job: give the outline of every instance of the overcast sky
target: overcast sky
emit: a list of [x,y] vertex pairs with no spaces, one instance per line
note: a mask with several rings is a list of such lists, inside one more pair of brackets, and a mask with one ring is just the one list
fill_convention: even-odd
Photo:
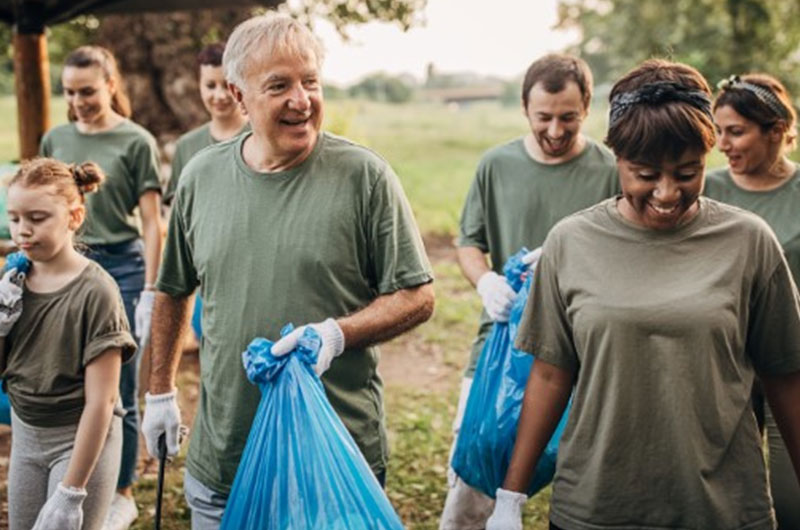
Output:
[[470,71],[510,78],[523,72],[534,58],[549,51],[557,51],[576,40],[578,35],[552,30],[556,17],[556,0],[429,0],[424,15],[426,23],[403,33],[397,25],[373,23],[350,28],[351,42],[344,44],[329,23],[319,20],[314,28],[326,46],[326,60],[323,73],[327,81],[339,84],[349,84],[369,73],[380,71],[394,74],[409,73],[422,80],[428,63],[433,63],[439,72]]

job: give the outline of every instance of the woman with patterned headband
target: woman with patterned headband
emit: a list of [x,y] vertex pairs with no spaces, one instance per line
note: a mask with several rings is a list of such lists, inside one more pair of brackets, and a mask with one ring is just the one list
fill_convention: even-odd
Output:
[[775,523],[758,429],[749,401],[756,373],[761,377],[776,419],[786,439],[796,472],[800,471],[800,347],[800,298],[779,244],[769,226],[755,214],[702,197],[706,156],[715,143],[709,86],[700,74],[690,66],[651,59],[624,76],[612,87],[609,127],[606,142],[617,157],[622,194],[576,214],[555,225],[545,242],[515,346],[536,356],[526,391],[512,460],[487,530],[521,530],[520,513],[527,484],[572,392],[572,409],[561,441],[550,507],[550,527],[557,530],[644,529],[720,530],[773,530]]
[[[709,172],[704,195],[754,212],[764,219],[774,230],[782,246],[796,285],[800,283],[800,167],[788,159],[787,155],[797,144],[796,113],[787,90],[776,78],[765,74],[751,74],[743,76],[733,76],[719,83],[719,92],[713,106],[714,118],[718,133],[717,146],[727,157],[729,166]],[[792,470],[789,456],[769,408],[765,406],[763,391],[757,384],[753,397],[754,408],[761,427],[766,427],[769,447],[769,476],[779,529],[787,530],[800,528],[800,487]]]

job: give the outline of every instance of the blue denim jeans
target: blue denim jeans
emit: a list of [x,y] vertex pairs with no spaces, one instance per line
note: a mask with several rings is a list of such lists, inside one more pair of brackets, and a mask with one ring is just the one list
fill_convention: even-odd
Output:
[[[145,267],[143,242],[140,238],[132,241],[108,245],[93,245],[86,254],[88,258],[94,260],[113,277],[119,287],[132,334],[136,338],[133,332],[135,308],[144,286]],[[119,489],[131,486],[134,481],[138,454],[139,418],[137,389],[140,360],[140,350],[137,350],[133,360],[122,366],[120,381],[120,393],[123,407],[126,413],[123,419],[123,431],[122,456],[117,487]]]

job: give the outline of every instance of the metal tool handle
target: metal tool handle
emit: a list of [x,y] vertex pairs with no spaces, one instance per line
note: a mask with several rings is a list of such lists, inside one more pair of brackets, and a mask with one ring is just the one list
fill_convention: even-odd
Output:
[[166,433],[161,433],[159,436],[157,445],[158,457],[158,467],[157,488],[156,497],[155,520],[155,530],[160,530],[161,526],[161,514],[163,490],[164,478],[167,455],[166,438]]

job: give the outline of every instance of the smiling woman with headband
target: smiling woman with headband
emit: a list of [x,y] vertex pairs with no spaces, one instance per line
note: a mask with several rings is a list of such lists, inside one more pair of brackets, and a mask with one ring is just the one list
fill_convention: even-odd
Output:
[[538,459],[572,394],[572,408],[560,445],[550,507],[551,530],[642,529],[773,530],[774,520],[758,430],[750,405],[750,393],[756,373],[760,374],[798,471],[800,467],[800,300],[774,234],[760,218],[747,212],[702,197],[706,156],[715,142],[709,87],[701,75],[690,66],[651,59],[625,75],[612,88],[610,122],[606,142],[617,157],[622,194],[562,220],[547,237],[515,346],[536,356],[526,391],[511,464],[487,530],[521,530],[520,515],[525,491]]
[[[797,136],[795,111],[790,96],[784,86],[774,77],[764,74],[749,74],[744,76],[732,76],[718,84],[720,90],[714,103],[714,117],[718,133],[718,147],[728,159],[729,166],[709,172],[705,192],[707,196],[756,213],[766,221],[775,232],[782,247],[796,284],[800,281],[800,167],[787,158],[787,154],[794,148]],[[788,452],[782,440],[769,407],[765,406],[763,390],[757,384],[753,397],[754,409],[761,426],[765,427],[769,446],[770,482],[779,528],[783,530],[800,528],[800,485],[792,472]]]

